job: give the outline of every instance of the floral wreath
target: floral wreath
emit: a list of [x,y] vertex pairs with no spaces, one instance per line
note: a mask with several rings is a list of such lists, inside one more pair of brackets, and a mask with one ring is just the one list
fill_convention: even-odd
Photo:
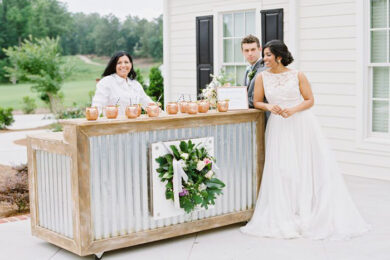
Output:
[[215,205],[215,200],[217,196],[222,194],[222,189],[226,186],[223,182],[215,177],[215,173],[218,169],[214,162],[216,162],[215,158],[211,157],[205,147],[200,147],[200,144],[194,145],[191,140],[187,141],[181,141],[179,147],[172,145],[169,146],[172,152],[156,158],[156,162],[160,165],[156,170],[159,175],[161,182],[165,183],[165,195],[167,200],[175,201],[174,175],[175,161],[178,163],[184,172],[185,178],[181,176],[179,178],[180,192],[178,192],[178,199],[177,204],[187,213],[189,213],[200,206],[206,209],[211,205]]

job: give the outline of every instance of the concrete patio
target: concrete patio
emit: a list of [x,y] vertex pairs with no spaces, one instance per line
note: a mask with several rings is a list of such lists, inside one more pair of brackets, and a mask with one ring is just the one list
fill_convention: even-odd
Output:
[[[257,238],[244,235],[239,232],[240,225],[234,225],[222,228],[152,243],[104,253],[103,259],[164,259],[169,260],[176,259],[205,260],[234,259],[238,260],[247,259],[277,260],[281,259],[314,260],[390,260],[390,182],[386,181],[349,176],[345,176],[348,186],[353,198],[362,214],[372,226],[372,230],[362,236],[346,241],[314,241],[303,239],[283,240],[275,239]],[[69,259],[93,259],[92,256],[80,257],[32,236],[30,232],[30,220],[23,221],[0,224],[0,259],[11,259],[15,260],[24,259],[50,260]]]

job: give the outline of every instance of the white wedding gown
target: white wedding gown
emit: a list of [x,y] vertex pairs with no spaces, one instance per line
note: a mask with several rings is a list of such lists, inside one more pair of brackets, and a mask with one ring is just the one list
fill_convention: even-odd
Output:
[[[318,122],[310,109],[295,114],[288,118],[284,118],[278,115],[271,114],[267,124],[265,135],[265,162],[260,192],[253,217],[247,225],[241,228],[242,233],[264,237],[281,238],[296,238],[301,237],[313,239],[330,239],[335,240],[346,239],[361,234],[369,229],[369,225],[362,218],[350,196],[332,153],[322,133]],[[283,108],[296,106],[303,101],[299,88],[298,73],[295,69],[282,73],[276,74],[266,71],[262,72],[265,95],[270,104],[277,104]]]

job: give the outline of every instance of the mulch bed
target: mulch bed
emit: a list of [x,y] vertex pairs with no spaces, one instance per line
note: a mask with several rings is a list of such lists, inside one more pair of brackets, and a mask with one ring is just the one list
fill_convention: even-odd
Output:
[[[26,211],[18,212],[17,210],[17,206],[4,201],[0,201],[0,219],[3,218],[7,218],[12,216],[21,215],[28,213],[30,211]],[[17,170],[13,169],[11,166],[1,165],[0,163],[0,188],[4,186],[6,183],[7,179],[17,174]]]

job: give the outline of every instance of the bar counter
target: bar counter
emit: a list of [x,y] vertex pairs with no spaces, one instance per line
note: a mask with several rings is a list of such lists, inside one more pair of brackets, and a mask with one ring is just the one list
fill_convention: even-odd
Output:
[[[28,161],[32,234],[44,240],[81,256],[93,254],[100,255],[107,251],[219,227],[249,220],[253,213],[261,178],[264,160],[264,113],[258,110],[250,109],[224,112],[210,111],[206,113],[191,115],[186,114],[168,115],[162,112],[159,117],[150,118],[144,115],[136,119],[119,118],[115,119],[100,118],[96,121],[88,121],[84,119],[64,120],[60,122],[63,126],[63,132],[28,136]],[[210,136],[214,141],[214,156],[220,170],[217,177],[226,184],[222,195],[218,197],[214,206],[208,209],[161,219],[154,218],[151,212],[150,159],[150,148],[152,143],[179,140],[196,139]]]

